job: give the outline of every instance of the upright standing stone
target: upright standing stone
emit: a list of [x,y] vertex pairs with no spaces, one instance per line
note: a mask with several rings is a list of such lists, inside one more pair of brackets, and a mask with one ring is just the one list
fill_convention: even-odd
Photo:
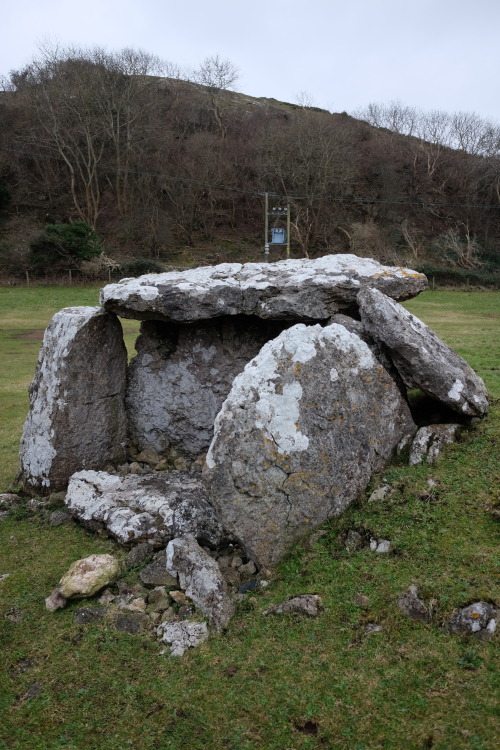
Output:
[[55,315],[46,330],[34,378],[30,388],[30,409],[24,428],[20,449],[21,479],[26,489],[45,493],[64,488],[73,472],[83,469],[103,469],[107,463],[124,461],[126,438],[126,419],[124,401],[127,356],[120,323],[116,316],[97,307],[70,307],[62,310]]
[[296,540],[329,518],[338,514],[365,489],[373,472],[381,469],[401,439],[416,430],[407,405],[394,382],[361,339],[341,325],[334,324],[326,327],[297,324],[266,344],[238,377],[216,420],[214,437],[208,453],[204,473],[210,499],[225,527],[239,538],[249,556],[260,565],[271,566],[280,560]]

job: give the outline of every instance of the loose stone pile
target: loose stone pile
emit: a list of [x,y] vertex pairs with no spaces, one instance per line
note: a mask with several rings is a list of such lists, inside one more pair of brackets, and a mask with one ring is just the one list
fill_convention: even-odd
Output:
[[[229,264],[123,280],[101,290],[102,308],[69,308],[58,313],[48,327],[30,394],[30,409],[21,444],[21,478],[26,490],[45,495],[69,487],[65,502],[70,513],[91,528],[104,528],[121,543],[139,542],[166,548],[168,573],[179,576],[215,629],[224,627],[232,611],[224,580],[216,577],[209,551],[231,543],[241,545],[243,566],[251,564],[255,570],[275,565],[297,540],[328,519],[341,513],[367,486],[373,473],[381,470],[395,450],[410,449],[411,463],[434,459],[460,426],[487,413],[488,401],[484,383],[461,358],[397,302],[417,295],[427,285],[424,275],[348,254],[309,260],[292,260],[271,264]],[[409,407],[408,390],[417,388],[455,416],[453,424],[429,424]],[[128,366],[118,316],[143,320],[135,357]],[[218,602],[209,612],[204,601]]]

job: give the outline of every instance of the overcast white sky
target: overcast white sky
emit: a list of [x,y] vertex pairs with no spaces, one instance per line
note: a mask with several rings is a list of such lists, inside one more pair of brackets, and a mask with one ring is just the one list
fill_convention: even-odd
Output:
[[143,49],[183,66],[196,67],[205,57],[217,54],[231,60],[242,72],[236,89],[255,96],[267,96],[293,103],[301,90],[307,93],[316,105],[337,112],[355,110],[372,102],[385,103],[395,100],[424,109],[475,112],[485,118],[500,122],[500,0],[246,0],[209,0],[3,0],[0,33],[0,75],[19,68],[35,54],[39,42],[48,37],[63,44],[100,45],[112,50],[128,47]]

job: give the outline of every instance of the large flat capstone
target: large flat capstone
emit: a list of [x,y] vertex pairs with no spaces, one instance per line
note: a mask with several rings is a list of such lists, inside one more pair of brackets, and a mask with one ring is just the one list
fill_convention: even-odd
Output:
[[187,323],[223,316],[252,315],[265,319],[310,321],[323,320],[340,311],[352,306],[360,289],[367,285],[379,289],[394,299],[404,300],[415,296],[426,287],[427,281],[424,275],[403,267],[384,266],[374,260],[349,254],[338,254],[310,260],[288,260],[272,263],[223,264],[170,273],[150,274],[108,285],[101,292],[101,302],[105,308],[125,318],[148,319]]
[[483,381],[461,357],[448,346],[424,323],[377,289],[366,287],[358,293],[359,310],[364,327],[375,340],[385,346],[393,362],[406,385],[410,388],[418,388],[455,411],[467,416],[482,416],[487,413],[489,404],[486,388]]
[[54,491],[65,487],[71,475],[81,469],[101,469],[108,463],[119,463],[124,460],[126,439],[126,419],[124,402],[127,356],[120,323],[116,316],[97,307],[69,307],[55,314],[46,330],[34,378],[30,388],[30,410],[24,426],[20,449],[21,479],[26,489],[44,492]]
[[297,539],[332,516],[338,515],[367,485],[373,472],[381,469],[401,439],[416,430],[407,405],[393,380],[359,337],[337,323],[328,326],[296,324],[268,343],[237,377],[215,423],[215,431],[203,472],[210,500],[224,526],[238,537],[250,557],[260,565],[271,566],[280,560]]

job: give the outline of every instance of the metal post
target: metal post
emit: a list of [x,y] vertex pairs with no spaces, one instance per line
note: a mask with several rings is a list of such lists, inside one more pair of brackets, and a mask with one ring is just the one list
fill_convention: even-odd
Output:
[[264,249],[265,261],[269,262],[269,247],[268,226],[268,207],[269,199],[268,192],[265,192],[265,242]]
[[290,214],[290,203],[287,203],[287,238],[286,257],[289,258],[290,256],[290,227],[291,223]]

